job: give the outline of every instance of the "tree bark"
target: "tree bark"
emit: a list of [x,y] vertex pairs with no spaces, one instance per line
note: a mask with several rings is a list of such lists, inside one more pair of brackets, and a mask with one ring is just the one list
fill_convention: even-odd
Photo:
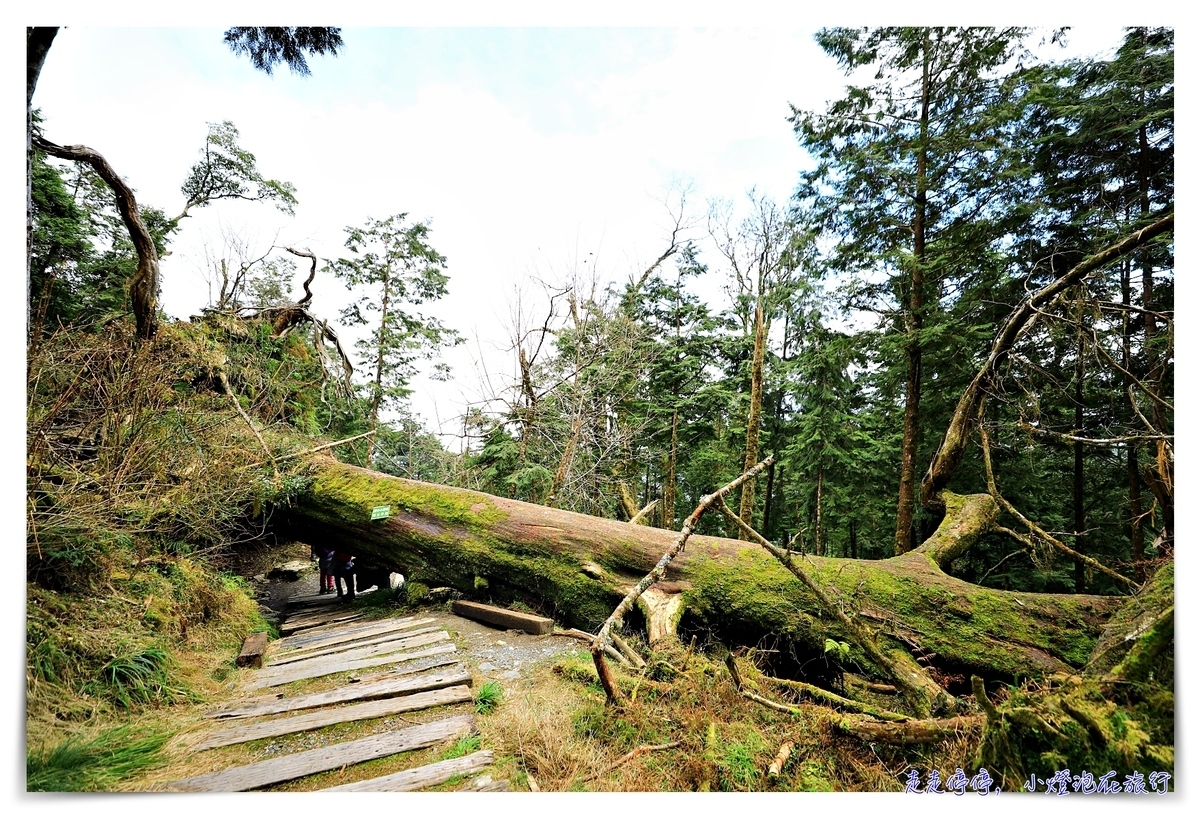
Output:
[[[748,471],[758,462],[759,430],[761,419],[762,394],[767,336],[767,323],[761,293],[755,311],[755,326],[754,345],[752,359],[750,404],[747,421],[745,454],[743,471]],[[739,516],[744,520],[752,520],[755,500],[755,483],[752,478],[743,485],[740,497]]]
[[[674,532],[602,519],[457,488],[410,481],[315,457],[312,485],[283,517],[298,540],[319,540],[361,556],[425,584],[450,586],[473,595],[475,576],[486,576],[492,596],[522,601],[565,624],[593,631],[679,537]],[[879,628],[884,650],[904,650],[915,643],[961,673],[965,669],[987,678],[1014,678],[1081,667],[1088,659],[1106,617],[1121,602],[1115,598],[1008,592],[975,586],[945,574],[939,566],[961,551],[953,522],[944,522],[936,546],[880,561],[805,557],[805,567],[816,583],[837,588],[849,612]],[[693,536],[654,589],[683,600],[685,622],[703,625],[745,644],[771,632],[819,655],[827,638],[850,639],[843,626],[828,617],[818,599],[762,548],[723,538]],[[393,514],[385,520],[370,521],[373,506],[391,505]],[[980,527],[966,525],[965,538]]]
[[150,341],[157,331],[157,298],[159,286],[159,262],[154,242],[142,219],[133,191],[121,178],[101,154],[85,146],[59,146],[40,137],[33,137],[34,145],[47,154],[58,158],[88,163],[115,193],[117,206],[138,256],[138,266],[130,282],[130,295],[139,338]]
[[916,185],[913,219],[913,253],[909,297],[906,312],[908,342],[906,346],[907,366],[901,452],[901,471],[894,548],[897,555],[915,548],[914,518],[916,498],[916,458],[920,440],[920,402],[922,382],[922,348],[920,337],[924,324],[925,299],[926,221],[928,174],[928,141],[931,89],[929,42],[927,35],[923,45],[921,104],[919,124],[920,132],[916,162]]

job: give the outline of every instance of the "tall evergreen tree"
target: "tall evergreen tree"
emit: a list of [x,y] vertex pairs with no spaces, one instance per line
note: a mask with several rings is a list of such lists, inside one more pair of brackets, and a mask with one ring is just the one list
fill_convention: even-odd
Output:
[[[406,224],[407,214],[402,213],[379,220],[369,217],[364,227],[347,227],[345,247],[355,255],[328,263],[327,269],[350,286],[367,290],[356,301],[342,311],[343,320],[352,325],[367,325],[370,333],[355,345],[370,371],[371,382],[366,387],[371,428],[378,429],[381,411],[395,407],[410,393],[408,385],[416,370],[417,360],[432,358],[440,348],[459,342],[459,336],[437,319],[412,311],[412,307],[439,299],[447,293],[446,259],[428,244],[429,225],[424,222]],[[366,463],[373,463],[374,440],[367,447]]]
[[847,73],[868,65],[877,69],[872,85],[851,87],[822,114],[793,109],[792,121],[800,141],[819,162],[815,170],[805,174],[796,196],[812,207],[839,242],[829,261],[833,270],[862,276],[869,282],[865,291],[880,298],[876,306],[892,318],[891,336],[904,364],[903,393],[904,411],[895,552],[909,551],[915,541],[916,471],[926,420],[920,408],[926,380],[925,353],[936,340],[949,341],[941,313],[948,288],[1002,237],[996,203],[998,189],[1011,181],[995,163],[1012,116],[1002,91],[1002,70],[1019,52],[1024,32],[1018,29],[885,28],[873,29],[821,29],[816,41]]

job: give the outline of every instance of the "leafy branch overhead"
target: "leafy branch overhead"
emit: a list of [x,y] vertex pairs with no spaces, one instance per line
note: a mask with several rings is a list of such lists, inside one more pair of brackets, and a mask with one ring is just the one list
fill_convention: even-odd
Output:
[[329,55],[336,56],[343,43],[339,28],[325,27],[231,27],[224,33],[224,41],[236,55],[248,56],[256,69],[270,75],[278,64],[286,64],[294,74],[307,77],[311,73],[305,55]]
[[235,199],[270,202],[286,215],[294,215],[297,203],[296,190],[292,183],[265,178],[258,168],[255,155],[238,145],[239,131],[230,120],[219,123],[209,123],[205,145],[200,149],[201,158],[191,169],[181,188],[185,201],[183,211],[171,221],[172,228],[189,215],[190,209],[202,207],[222,199]]

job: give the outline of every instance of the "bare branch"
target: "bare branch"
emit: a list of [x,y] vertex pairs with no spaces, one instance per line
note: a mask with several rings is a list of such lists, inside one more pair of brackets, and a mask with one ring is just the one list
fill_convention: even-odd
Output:
[[645,590],[663,578],[667,565],[682,551],[702,516],[713,504],[721,501],[724,496],[755,476],[773,462],[773,457],[769,457],[713,493],[702,498],[700,503],[684,523],[677,541],[662,557],[653,569],[630,590],[601,627],[592,643],[592,654],[603,686],[610,702],[620,701],[623,697],[613,682],[611,675],[603,660],[603,649],[615,624],[621,621]]

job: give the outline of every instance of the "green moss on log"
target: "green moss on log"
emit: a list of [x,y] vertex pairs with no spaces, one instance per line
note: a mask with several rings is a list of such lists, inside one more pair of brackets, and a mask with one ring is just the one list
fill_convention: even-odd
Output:
[[[1082,668],[1091,654],[1100,625],[1111,606],[1092,597],[999,592],[957,580],[942,573],[927,555],[915,552],[883,561],[864,561],[806,558],[805,566],[819,583],[836,587],[850,610],[879,632],[900,634],[966,671],[1017,679],[1036,674]],[[735,621],[788,637],[819,651],[826,637],[846,641],[849,637],[833,618],[823,615],[811,594],[769,554],[747,550],[731,562],[725,554],[691,565],[687,576],[693,585],[685,597],[690,612],[716,623]]]

